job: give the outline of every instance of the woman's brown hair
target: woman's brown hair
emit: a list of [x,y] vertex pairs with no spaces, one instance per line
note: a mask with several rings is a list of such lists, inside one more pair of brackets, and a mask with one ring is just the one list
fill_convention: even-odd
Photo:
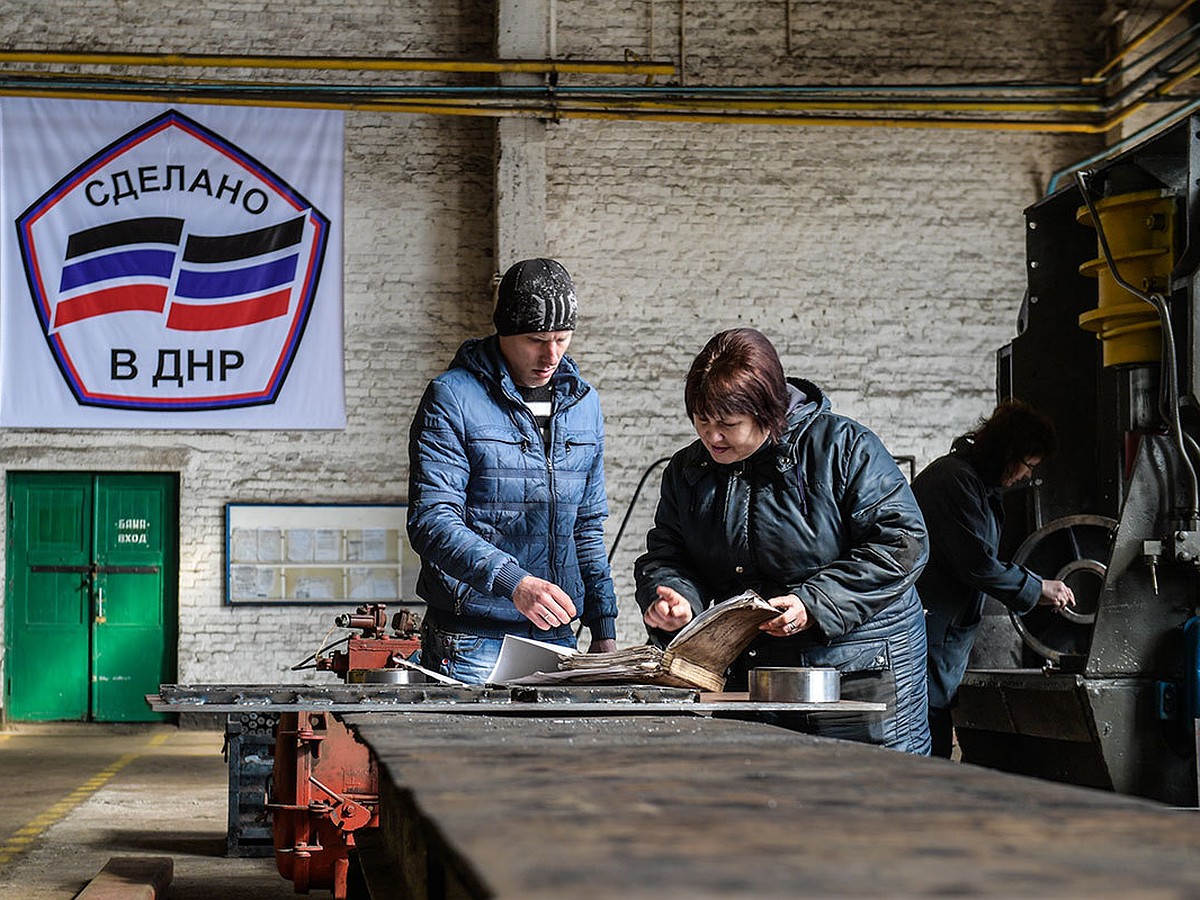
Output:
[[738,415],[748,415],[776,441],[784,431],[788,404],[788,389],[782,366],[775,348],[766,336],[754,329],[738,328],[722,332],[712,337],[692,363],[685,383],[685,406],[689,418],[701,417],[715,419]]
[[999,484],[1006,470],[1033,455],[1044,460],[1054,455],[1059,447],[1053,423],[1047,416],[1021,400],[1008,399],[1001,402],[988,417],[981,420],[976,429],[957,439],[956,446],[963,446],[967,440],[973,441],[973,452],[980,475],[990,484]]

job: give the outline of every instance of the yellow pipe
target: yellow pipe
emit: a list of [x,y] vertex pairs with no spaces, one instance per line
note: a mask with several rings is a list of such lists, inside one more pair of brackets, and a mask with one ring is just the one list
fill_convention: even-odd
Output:
[[1101,82],[1106,73],[1126,56],[1163,28],[1195,2],[1197,0],[1186,0],[1153,25],[1143,31],[1127,44],[1117,53],[1104,66],[1091,76],[1083,79],[1083,83],[1087,84]]
[[[637,119],[649,121],[726,122],[732,121],[783,124],[1009,130],[1105,134],[1146,105],[1147,100],[1140,101],[1097,123],[909,118],[892,116],[868,117],[770,115],[763,110],[940,113],[984,112],[993,113],[1101,113],[1105,107],[1100,102],[980,100],[924,103],[880,100],[730,101],[695,99],[679,103],[668,101],[573,101],[559,97],[549,101],[551,107],[534,104],[499,106],[486,99],[328,101],[255,98],[218,98],[166,91],[149,93],[116,90],[1,88],[2,95],[56,97],[209,103],[233,105],[418,112],[435,114],[561,118]],[[678,73],[674,63],[624,61],[619,63],[551,60],[492,60],[386,59],[355,57],[324,57],[241,56],[208,54],[89,53],[0,51],[0,62],[80,65],[192,67],[494,73],[498,72],[584,74],[669,75]],[[1197,1],[1186,0],[1124,47],[1094,78],[1098,77]],[[1155,94],[1162,97],[1200,72],[1200,64],[1158,87]],[[246,90],[246,82],[230,85],[231,90]],[[71,77],[63,73],[40,73],[44,77]],[[270,84],[258,83],[261,90],[270,91]],[[194,82],[215,85],[220,81]]]
[[1159,95],[1165,95],[1169,93],[1176,87],[1192,78],[1200,72],[1200,63],[1188,69],[1156,88],[1155,93]]
[[558,115],[563,118],[610,120],[630,120],[660,122],[683,122],[707,124],[749,123],[770,125],[839,126],[907,128],[928,128],[958,130],[1039,131],[1057,133],[1095,133],[1096,126],[1082,124],[1023,122],[991,122],[979,120],[934,120],[910,119],[785,116],[758,115],[748,116],[679,113],[675,114],[630,112],[625,114],[599,111],[561,110]]
[[[432,72],[477,73],[578,74],[669,76],[682,72],[673,62],[615,62],[556,60],[453,60],[422,58],[384,59],[365,57],[329,57],[204,54],[94,53],[0,50],[0,63],[18,63],[80,65],[240,68]],[[1185,1],[1124,47],[1095,75],[1082,79],[1083,84],[1095,83],[1114,65],[1176,18],[1197,0]]]
[[[1013,101],[1001,98],[990,100],[970,100],[890,101],[882,99],[790,100],[746,100],[693,97],[683,101],[695,108],[715,107],[754,110],[779,109],[878,109],[911,112],[934,111],[944,112],[951,111],[1051,112],[1094,113],[1103,112],[1104,105],[1096,101],[1071,100]],[[182,89],[195,86],[243,91],[269,92],[280,88],[292,93],[309,86],[327,93],[330,86],[321,84],[298,85],[294,82],[241,80],[233,82],[212,78],[190,78],[173,82],[176,87]],[[654,100],[582,98],[573,100],[571,94],[556,94],[552,102],[581,102],[626,104],[630,106],[645,106],[672,105],[672,100]],[[115,86],[145,84],[144,80],[121,75],[88,75],[87,80]],[[77,72],[38,72],[37,77],[47,83],[57,81],[78,81],[80,77]],[[495,98],[447,95],[445,102],[456,103],[488,102]],[[27,77],[30,73],[25,70],[0,68],[0,78]],[[386,96],[386,88],[381,86],[373,92]],[[549,99],[531,94],[537,100]],[[415,90],[421,90],[420,86],[411,86]]]
[[[684,102],[689,109],[781,110],[875,110],[905,112],[1053,112],[1097,113],[1104,111],[1100,103],[1078,103],[983,101],[957,101],[928,103],[844,100],[804,101],[766,101],[690,99]],[[578,99],[560,96],[555,99],[558,104],[584,103],[639,109],[671,108],[680,105],[671,101],[647,100],[604,100]]]
[[[525,117],[551,119],[583,119],[613,121],[682,122],[697,124],[743,124],[924,128],[963,130],[1038,131],[1056,133],[1096,133],[1104,127],[1100,124],[1023,121],[941,120],[875,117],[865,118],[770,115],[729,113],[725,114],[704,113],[681,110],[654,112],[560,107],[553,109],[466,106],[446,103],[390,101],[386,102],[272,101],[269,106],[284,108],[336,109],[363,112],[400,112],[420,114],[494,117]],[[167,93],[153,95],[117,91],[105,92],[64,90],[44,91],[0,88],[0,96],[52,97],[151,102],[198,102],[196,97]],[[261,100],[205,97],[199,101],[211,105],[266,106]]]
[[80,53],[58,52],[0,51],[0,62],[80,65],[202,67],[207,68],[241,68],[399,71],[474,73],[522,73],[672,75],[676,72],[673,62],[609,62],[554,60],[481,60],[385,59],[354,57],[296,57],[201,54]]
[[[299,100],[248,98],[197,96],[183,92],[139,92],[115,90],[57,89],[0,88],[0,95],[77,98],[124,101],[205,103],[210,104],[356,110],[437,112],[463,115],[524,116],[548,118],[613,112],[612,118],[644,118],[656,112],[674,119],[682,115],[704,116],[709,121],[725,121],[731,118],[760,120],[785,118],[809,121],[809,117],[765,117],[752,111],[759,108],[776,109],[781,105],[729,104],[717,112],[703,113],[712,104],[674,105],[664,102],[596,102],[561,100],[541,105],[507,103],[488,98],[405,99],[346,101]],[[849,119],[831,117],[831,121],[843,122]],[[806,108],[796,104],[797,111]]]
[[[1014,131],[1036,131],[1050,133],[1105,134],[1151,102],[1143,99],[1098,122],[977,119],[940,119],[892,116],[764,115],[761,110],[859,110],[925,112],[1005,111],[1009,112],[1062,111],[1088,112],[1102,109],[1086,105],[1025,103],[997,101],[992,105],[985,101],[926,104],[874,101],[728,101],[693,99],[688,101],[572,100],[561,95],[547,100],[498,102],[486,97],[432,99],[424,98],[352,101],[255,97],[216,97],[190,93],[185,90],[144,92],[119,89],[0,87],[0,95],[156,102],[208,103],[218,105],[263,106],[501,117],[518,116],[552,119],[562,118],[704,123],[751,123],[780,125],[888,127]],[[230,90],[245,90],[245,83],[230,84]],[[269,82],[258,89],[270,92]]]
[[[579,98],[560,94],[553,97],[534,96],[527,103],[543,103],[559,105],[587,104],[605,107],[640,109],[672,109],[684,106],[689,109],[714,109],[748,111],[787,110],[797,111],[812,110],[835,111],[869,110],[905,112],[1064,112],[1084,114],[1102,112],[1105,106],[1097,102],[1069,101],[1017,101],[1005,100],[916,101],[856,100],[727,100],[696,97],[678,101],[658,100]],[[241,81],[234,83],[211,79],[190,79],[178,87],[197,86],[268,92],[282,87],[293,93],[297,85],[275,81]],[[386,102],[409,103],[433,103],[451,105],[481,105],[505,101],[498,98],[467,95],[434,99],[429,97],[404,97],[364,101],[372,105]],[[95,80],[107,82],[111,86],[140,82],[118,76],[98,76]],[[46,81],[78,79],[76,74],[56,72],[41,75]],[[20,75],[19,71],[0,69],[0,78]],[[190,102],[206,102],[205,95],[199,94]],[[251,98],[252,104],[264,103],[263,98]],[[19,93],[33,88],[12,89]],[[90,88],[79,88],[75,91],[90,91]],[[349,105],[355,101],[337,101]],[[380,96],[386,97],[385,91],[378,91]]]

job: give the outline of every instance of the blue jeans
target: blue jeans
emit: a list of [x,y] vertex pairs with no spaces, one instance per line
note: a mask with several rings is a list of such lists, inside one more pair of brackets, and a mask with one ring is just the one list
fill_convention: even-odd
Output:
[[[486,637],[471,633],[446,631],[425,623],[422,628],[421,665],[433,671],[447,675],[468,684],[485,684],[496,663],[504,638]],[[537,638],[546,642],[571,647],[575,646],[574,639],[560,640]]]

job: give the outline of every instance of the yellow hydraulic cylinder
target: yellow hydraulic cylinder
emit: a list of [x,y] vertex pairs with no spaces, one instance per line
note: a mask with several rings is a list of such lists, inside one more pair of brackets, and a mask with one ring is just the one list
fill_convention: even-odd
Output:
[[[1094,204],[1116,268],[1123,280],[1147,293],[1168,293],[1170,276],[1175,260],[1175,228],[1176,202],[1173,195],[1165,191],[1151,190],[1118,195],[1102,199]],[[1159,362],[1161,355],[1161,331],[1158,313],[1153,305],[1127,291],[1114,278],[1101,249],[1101,256],[1079,266],[1080,274],[1098,278],[1098,307],[1080,315],[1079,324],[1083,329],[1095,332],[1102,343],[1103,366],[1111,366]],[[1096,227],[1085,205],[1077,211],[1076,218],[1081,224]]]

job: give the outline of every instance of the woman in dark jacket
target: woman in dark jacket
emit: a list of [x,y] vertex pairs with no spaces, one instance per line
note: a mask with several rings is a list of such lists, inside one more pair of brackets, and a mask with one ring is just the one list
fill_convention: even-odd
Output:
[[1018,400],[1003,401],[974,431],[956,438],[950,453],[932,462],[914,479],[913,490],[927,523],[930,539],[930,560],[917,585],[926,610],[930,727],[933,755],[950,758],[953,746],[952,709],[958,688],[966,669],[988,594],[1014,612],[1023,616],[1040,604],[1058,610],[1075,604],[1073,592],[1062,580],[1044,579],[1016,563],[1000,560],[997,555],[1004,519],[1002,492],[1029,480],[1037,466],[1056,451],[1057,441],[1052,423],[1044,415]]
[[654,526],[647,536],[647,552],[636,562],[637,597],[653,639],[664,642],[705,607],[751,588],[780,610],[729,672],[728,689],[744,691],[747,671],[758,666],[835,666],[841,673],[843,698],[886,702],[886,713],[823,715],[803,724],[805,730],[925,754],[930,751],[926,715],[925,635],[921,607],[914,585],[927,557],[925,527],[912,493],[888,451],[870,429],[830,411],[829,402],[815,385],[799,379],[786,380],[775,349],[764,335],[751,329],[734,329],[714,336],[693,362],[685,387],[685,406],[700,439],[674,455],[665,472]]

